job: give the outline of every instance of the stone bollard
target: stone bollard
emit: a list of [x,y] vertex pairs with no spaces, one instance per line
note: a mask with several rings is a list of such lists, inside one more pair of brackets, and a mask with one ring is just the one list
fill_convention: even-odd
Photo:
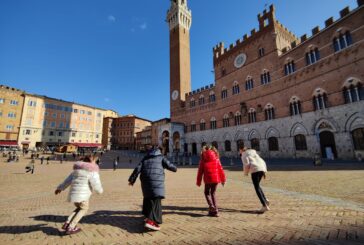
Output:
[[233,160],[233,158],[230,158],[230,166],[233,166],[234,165]]
[[192,163],[192,157],[190,155],[189,160],[189,164],[191,167]]

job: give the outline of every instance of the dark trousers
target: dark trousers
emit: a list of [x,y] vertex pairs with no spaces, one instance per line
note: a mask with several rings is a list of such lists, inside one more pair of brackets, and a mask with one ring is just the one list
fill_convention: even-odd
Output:
[[210,208],[214,208],[216,211],[218,210],[216,198],[216,195],[215,195],[218,183],[214,183],[212,184],[205,184],[205,188],[204,192],[206,200]]
[[263,191],[260,186],[260,182],[263,176],[264,176],[264,172],[262,171],[258,171],[260,172],[252,173],[251,175],[253,184],[257,195],[260,201],[263,206],[266,206],[266,198],[263,192]]
[[148,198],[144,198],[143,201],[143,207],[142,214],[147,218],[159,224],[162,224],[162,211],[161,198],[154,198],[152,199]]

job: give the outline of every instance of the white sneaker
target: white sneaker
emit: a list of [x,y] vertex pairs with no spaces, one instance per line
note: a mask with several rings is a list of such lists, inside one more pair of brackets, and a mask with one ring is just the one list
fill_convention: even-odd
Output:
[[263,213],[270,210],[271,209],[267,206],[263,206],[259,211],[261,213]]

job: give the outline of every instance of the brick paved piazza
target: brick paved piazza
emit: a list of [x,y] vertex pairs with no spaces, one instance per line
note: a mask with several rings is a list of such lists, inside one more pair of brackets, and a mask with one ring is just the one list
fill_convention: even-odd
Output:
[[66,192],[56,197],[53,193],[56,186],[71,171],[72,163],[41,165],[37,163],[34,175],[24,174],[25,160],[11,164],[1,162],[0,185],[0,244],[364,244],[364,170],[296,171],[269,171],[269,179],[263,182],[263,187],[271,202],[271,211],[264,214],[255,213],[260,206],[249,178],[244,177],[238,168],[226,169],[228,180],[227,186],[218,188],[218,200],[221,210],[221,216],[217,218],[208,217],[202,189],[195,186],[196,168],[180,168],[177,173],[166,173],[167,198],[163,201],[164,211],[164,223],[160,232],[145,232],[142,227],[143,219],[140,213],[142,198],[139,181],[133,188],[126,185],[131,169],[101,170],[101,176],[105,191],[102,196],[94,195],[91,200],[91,207],[88,214],[81,222],[82,232],[71,236],[63,236],[59,231],[65,218],[73,209],[72,204],[66,202]]

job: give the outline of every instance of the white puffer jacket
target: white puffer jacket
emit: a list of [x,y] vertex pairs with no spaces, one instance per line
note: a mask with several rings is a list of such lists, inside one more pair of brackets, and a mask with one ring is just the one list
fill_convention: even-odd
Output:
[[77,202],[88,201],[93,191],[99,194],[103,193],[103,190],[99,174],[99,166],[93,163],[83,162],[78,162],[73,167],[74,171],[65,179],[63,183],[58,186],[57,189],[64,191],[67,187],[71,185],[68,197],[68,202]]
[[241,158],[244,166],[244,170],[245,174],[258,172],[260,171],[267,172],[267,169],[265,161],[260,157],[254,149],[249,149],[242,153],[242,154]]

